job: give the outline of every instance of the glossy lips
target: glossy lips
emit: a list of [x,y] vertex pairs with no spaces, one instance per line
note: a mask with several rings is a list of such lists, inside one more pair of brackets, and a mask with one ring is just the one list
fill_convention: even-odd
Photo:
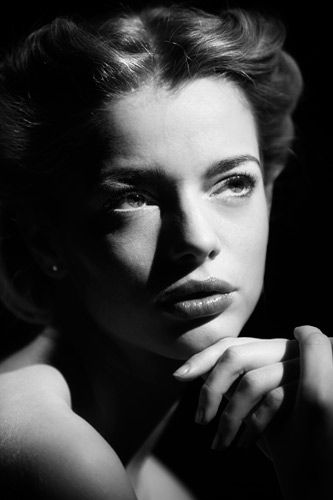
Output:
[[164,291],[159,294],[155,302],[157,306],[167,313],[180,318],[187,319],[193,319],[211,316],[221,314],[231,303],[233,298],[232,294],[236,289],[226,282],[215,278],[211,278],[201,281],[193,280],[189,280],[182,284],[178,285],[172,285]]

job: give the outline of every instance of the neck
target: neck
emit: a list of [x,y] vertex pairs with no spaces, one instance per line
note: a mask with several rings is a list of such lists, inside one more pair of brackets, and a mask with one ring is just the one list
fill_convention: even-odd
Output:
[[[167,359],[161,356],[133,346],[114,340],[99,330],[97,326],[89,319],[84,316],[79,325],[77,320],[68,322],[67,316],[66,327],[60,324],[60,328],[64,333],[63,337],[68,349],[73,353],[80,363],[80,378],[74,386],[90,386],[90,397],[83,403],[77,398],[78,413],[91,422],[94,427],[103,435],[125,463],[133,456],[179,398],[185,387],[175,381],[172,375],[173,371],[179,366],[179,362]],[[82,382],[81,374],[85,378]]]

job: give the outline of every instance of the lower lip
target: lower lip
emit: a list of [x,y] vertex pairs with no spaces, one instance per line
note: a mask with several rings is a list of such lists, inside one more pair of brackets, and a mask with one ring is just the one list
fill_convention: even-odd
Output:
[[167,303],[162,304],[162,309],[169,314],[184,319],[194,319],[218,315],[224,312],[230,305],[232,301],[232,292],[224,294],[215,294],[205,297]]

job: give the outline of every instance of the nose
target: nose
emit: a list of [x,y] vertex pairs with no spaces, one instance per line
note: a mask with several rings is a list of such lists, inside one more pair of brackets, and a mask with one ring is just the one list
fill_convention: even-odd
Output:
[[199,264],[207,260],[213,260],[221,252],[221,243],[217,228],[216,213],[214,213],[209,201],[188,196],[182,202],[177,212],[171,216],[173,221],[169,226],[169,255],[172,260],[183,261]]

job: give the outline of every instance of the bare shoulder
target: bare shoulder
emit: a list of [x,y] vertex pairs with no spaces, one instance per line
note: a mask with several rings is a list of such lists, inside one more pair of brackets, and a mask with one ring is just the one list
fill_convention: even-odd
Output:
[[13,406],[15,400],[21,406],[26,403],[32,398],[48,399],[58,397],[69,405],[71,404],[71,399],[69,387],[64,377],[59,370],[52,366],[49,362],[55,352],[58,341],[58,332],[54,329],[46,327],[43,331],[23,347],[0,361],[0,395],[2,403],[2,407],[7,408],[9,403]]
[[0,409],[0,417],[6,410],[14,411],[15,409],[28,407],[39,402],[40,405],[54,403],[63,404],[70,406],[71,397],[69,388],[65,379],[58,369],[50,365],[44,364],[36,364],[0,373],[0,399],[2,403]]
[[5,477],[9,487],[14,489],[13,496],[7,498],[17,498],[15,491],[18,487],[17,478],[22,483],[21,487],[27,488],[34,498],[99,500],[110,499],[134,500],[135,496],[124,468],[116,453],[98,432],[86,421],[72,411],[70,404],[70,393],[65,379],[56,368],[45,364],[36,364],[0,373],[0,476]]

